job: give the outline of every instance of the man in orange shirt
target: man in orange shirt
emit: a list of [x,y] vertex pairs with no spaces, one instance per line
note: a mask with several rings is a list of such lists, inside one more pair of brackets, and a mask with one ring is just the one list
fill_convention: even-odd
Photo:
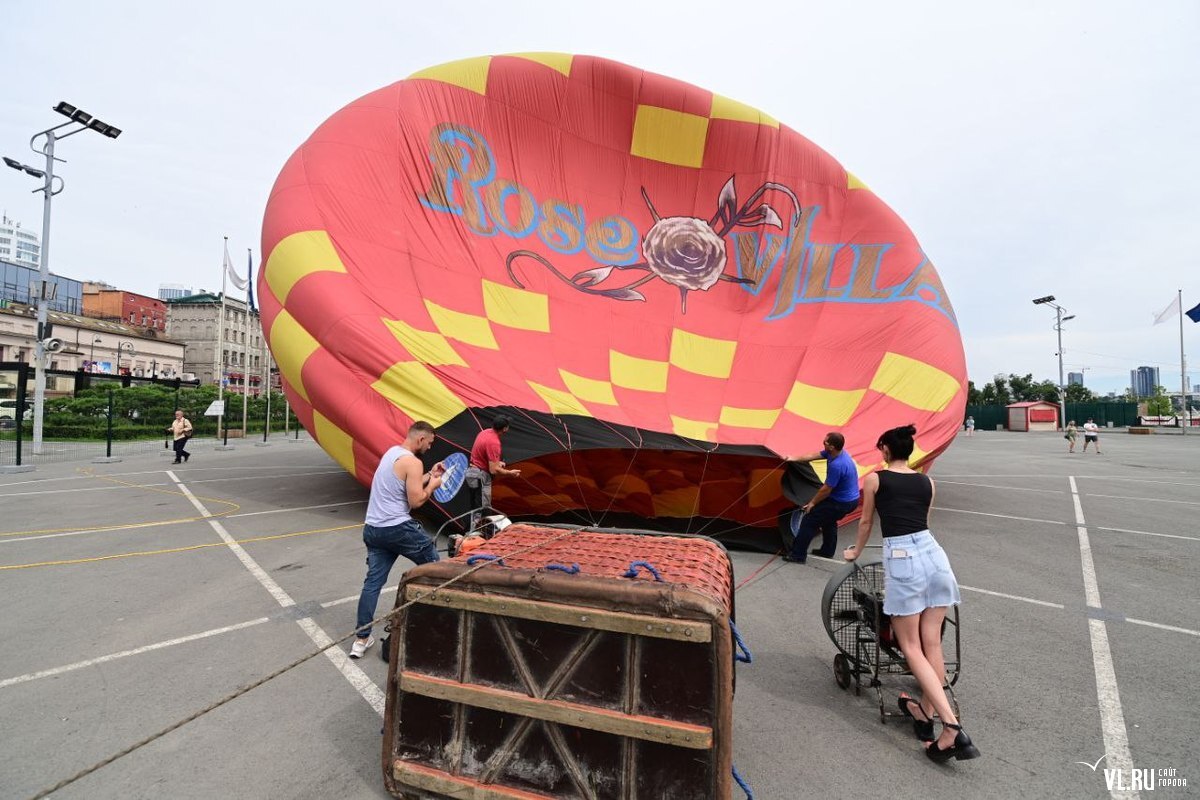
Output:
[[470,500],[472,508],[477,510],[471,515],[471,531],[477,530],[481,515],[478,509],[492,506],[492,481],[495,476],[520,477],[520,470],[507,468],[501,456],[502,448],[501,439],[508,431],[511,423],[508,415],[500,414],[493,419],[492,427],[481,431],[477,436],[472,447],[465,481],[470,492]]

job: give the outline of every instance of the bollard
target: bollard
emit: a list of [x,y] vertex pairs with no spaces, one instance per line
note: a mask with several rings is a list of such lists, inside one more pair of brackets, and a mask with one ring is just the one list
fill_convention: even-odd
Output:
[[113,409],[113,389],[110,385],[108,388],[108,398],[106,428],[106,456],[93,459],[93,463],[112,463],[121,462],[121,458],[112,456],[112,431]]
[[270,391],[268,390],[266,394],[266,400],[264,416],[263,436],[262,442],[256,443],[255,447],[267,447],[271,445],[268,441],[270,422]]
[[28,371],[28,365],[21,361],[17,368],[16,404],[14,416],[15,436],[15,463],[11,465],[0,466],[0,474],[18,473],[34,471],[35,467],[31,464],[23,464],[23,432],[24,410],[26,406]]

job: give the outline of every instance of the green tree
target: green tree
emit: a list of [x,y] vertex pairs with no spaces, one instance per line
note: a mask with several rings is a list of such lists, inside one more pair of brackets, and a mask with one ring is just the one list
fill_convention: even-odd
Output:
[[988,387],[993,388],[994,396],[994,403],[1002,405],[1007,405],[1013,402],[1013,396],[1010,390],[1008,382],[1004,378],[996,377]]
[[1147,414],[1150,416],[1170,416],[1174,414],[1174,410],[1171,398],[1166,395],[1165,387],[1160,386],[1156,386],[1154,390],[1154,394],[1147,402]]
[[1028,374],[1021,376],[1014,374],[1009,374],[1008,378],[1008,382],[1013,400],[1013,402],[1025,402],[1039,399],[1033,389],[1034,385],[1032,374]]
[[1067,402],[1077,403],[1096,402],[1098,399],[1094,393],[1086,387],[1080,384],[1074,384],[1066,386],[1066,398]]
[[1045,380],[1031,384],[1030,391],[1032,400],[1042,400],[1055,403],[1059,402],[1059,388],[1057,384],[1049,380]]
[[981,391],[977,389],[974,382],[969,380],[968,383],[968,394],[967,401],[968,405],[978,405],[984,402]]

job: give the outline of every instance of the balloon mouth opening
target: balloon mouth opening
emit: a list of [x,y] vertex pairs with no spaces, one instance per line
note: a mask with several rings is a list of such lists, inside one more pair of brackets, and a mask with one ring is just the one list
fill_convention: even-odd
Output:
[[[521,470],[519,478],[503,477],[493,480],[491,505],[513,520],[620,530],[646,530],[660,533],[710,536],[733,548],[775,552],[779,546],[779,518],[810,499],[822,483],[809,465],[788,463],[760,448],[745,448],[740,452],[707,452],[684,443],[687,449],[636,449],[613,447],[553,452],[505,462],[509,468]],[[467,510],[469,502],[464,498],[458,502]]]

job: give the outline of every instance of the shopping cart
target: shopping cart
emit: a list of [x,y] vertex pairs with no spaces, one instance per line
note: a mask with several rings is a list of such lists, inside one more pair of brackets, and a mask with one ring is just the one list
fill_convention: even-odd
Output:
[[[865,555],[844,566],[830,577],[822,596],[822,616],[827,633],[839,651],[833,659],[834,678],[841,689],[848,689],[853,682],[856,695],[860,694],[863,684],[876,689],[881,723],[888,716],[900,716],[897,712],[886,712],[882,686],[882,675],[911,675],[891,626],[890,618],[884,612],[884,571],[882,561]],[[957,606],[948,610],[942,628],[947,696],[957,716],[959,708],[953,691],[961,672],[960,626]]]

